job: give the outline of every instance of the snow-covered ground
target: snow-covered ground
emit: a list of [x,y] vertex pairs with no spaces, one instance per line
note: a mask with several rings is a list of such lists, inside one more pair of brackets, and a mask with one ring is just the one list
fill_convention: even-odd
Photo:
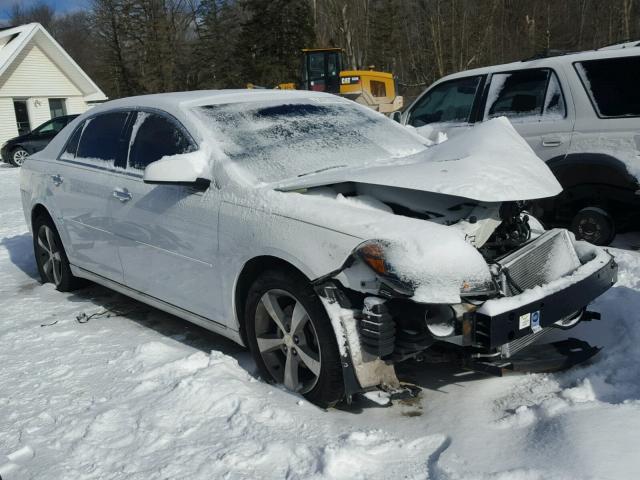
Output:
[[424,388],[420,398],[383,407],[361,398],[350,409],[322,411],[300,398],[256,379],[251,357],[237,345],[185,322],[97,286],[66,295],[38,282],[30,237],[25,225],[19,199],[18,170],[2,166],[0,172],[0,476],[4,479],[217,479],[221,478],[436,479],[640,479],[640,254],[634,251],[640,237],[629,235],[616,241],[623,248],[612,250],[620,263],[620,282],[592,307],[602,312],[603,321],[584,324],[568,333],[605,348],[590,364],[558,374],[537,374],[490,378],[442,365],[407,366],[401,374]]

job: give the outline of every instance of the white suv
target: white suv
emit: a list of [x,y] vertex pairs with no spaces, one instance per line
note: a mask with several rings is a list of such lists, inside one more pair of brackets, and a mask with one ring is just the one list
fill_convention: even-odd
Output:
[[587,52],[551,56],[461,72],[443,78],[427,89],[401,116],[401,123],[418,128],[424,134],[444,132],[451,137],[475,124],[500,116],[506,116],[539,156],[546,161],[564,188],[561,196],[535,203],[537,214],[549,225],[570,226],[576,235],[597,244],[608,244],[617,231],[635,227],[640,209],[640,199],[637,194],[640,169],[640,43],[634,42]]

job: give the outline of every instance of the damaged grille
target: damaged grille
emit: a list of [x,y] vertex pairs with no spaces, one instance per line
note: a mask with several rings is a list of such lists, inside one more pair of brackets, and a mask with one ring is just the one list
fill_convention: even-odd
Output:
[[505,296],[514,296],[527,289],[543,285],[573,272],[581,265],[574,248],[570,237],[567,231],[562,229],[554,229],[545,233],[519,250],[503,258],[497,262],[500,268],[500,281],[502,292]]

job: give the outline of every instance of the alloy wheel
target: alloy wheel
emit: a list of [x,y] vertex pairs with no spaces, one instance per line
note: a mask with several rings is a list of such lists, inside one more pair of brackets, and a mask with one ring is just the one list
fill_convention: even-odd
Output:
[[306,393],[313,389],[317,382],[321,371],[321,352],[317,333],[310,317],[301,302],[289,293],[283,290],[272,289],[263,294],[258,304],[255,315],[255,328],[257,344],[261,356],[269,372],[276,382],[284,384],[288,389],[302,393]]
[[56,240],[56,233],[47,225],[41,225],[37,233],[38,258],[43,271],[48,281],[54,284],[56,287],[60,285],[62,278],[62,256],[61,249]]
[[29,155],[28,152],[23,149],[17,149],[17,150],[13,152],[13,161],[15,165],[20,166],[21,166]]

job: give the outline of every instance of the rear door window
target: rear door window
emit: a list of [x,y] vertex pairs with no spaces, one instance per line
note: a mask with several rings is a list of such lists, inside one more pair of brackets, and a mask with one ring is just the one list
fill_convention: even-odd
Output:
[[513,72],[499,73],[492,75],[485,108],[485,119],[504,116],[516,121],[540,120],[544,118],[564,118],[566,114],[566,106],[556,73],[549,69],[531,69]]
[[417,127],[433,123],[465,123],[469,122],[478,90],[483,76],[474,76],[448,81],[436,86],[424,95],[410,112],[408,124]]
[[87,120],[79,142],[76,157],[79,160],[105,166],[112,166],[121,161],[123,154],[123,132],[128,114],[127,112],[112,112],[101,114]]
[[163,115],[145,112],[138,112],[132,129],[129,153],[128,167],[137,170],[143,170],[149,164],[162,158],[191,152],[195,150],[195,146],[186,132],[177,122]]
[[639,85],[640,73],[640,57],[627,57],[585,61],[576,63],[575,67],[590,98],[599,116],[607,118],[632,117],[640,116],[640,89]]

